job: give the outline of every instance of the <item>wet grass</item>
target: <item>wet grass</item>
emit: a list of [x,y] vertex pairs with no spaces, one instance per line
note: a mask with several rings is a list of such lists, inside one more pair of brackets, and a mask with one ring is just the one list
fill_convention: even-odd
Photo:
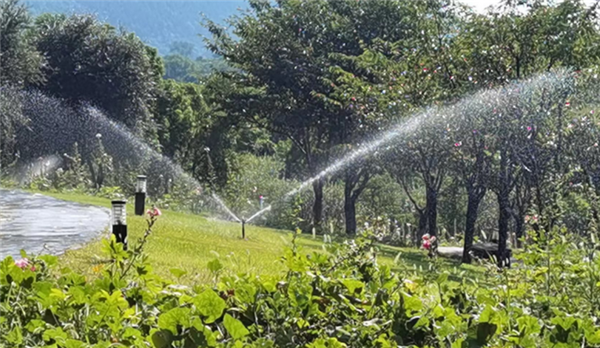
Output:
[[[207,263],[218,257],[227,273],[245,273],[274,274],[284,271],[284,266],[280,261],[286,247],[291,246],[292,232],[248,225],[246,227],[247,240],[241,240],[241,225],[236,223],[214,220],[200,216],[164,210],[163,214],[155,226],[146,248],[150,263],[156,273],[164,277],[174,279],[170,269],[182,269],[187,273],[178,281],[189,284],[193,284],[208,281],[212,277],[207,268]],[[99,268],[106,257],[102,252],[102,239],[108,237],[107,230],[101,237],[78,249],[70,250],[60,257],[63,265],[92,276]],[[396,269],[428,269],[429,262],[424,252],[413,248],[400,248],[388,246],[380,246],[380,262],[391,266]],[[60,199],[110,208],[110,200],[92,196],[67,193],[43,193]],[[132,205],[128,205],[128,218],[129,242],[134,243],[143,235],[146,225],[145,217],[134,216]],[[309,235],[303,235],[298,238],[298,243],[306,253],[322,250],[322,238],[318,236],[314,239]],[[478,266],[461,266],[454,261],[443,259],[440,264],[450,270],[464,270],[472,276],[483,275],[483,268]]]

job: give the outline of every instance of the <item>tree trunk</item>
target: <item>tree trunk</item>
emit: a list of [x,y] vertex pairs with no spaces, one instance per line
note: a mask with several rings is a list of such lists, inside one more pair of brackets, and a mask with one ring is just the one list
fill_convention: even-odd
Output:
[[345,200],[344,208],[345,218],[346,233],[349,235],[355,235],[357,230],[356,215],[356,205],[354,200],[351,195],[346,195]]
[[419,242],[419,238],[420,238],[426,233],[427,225],[427,215],[425,211],[421,210],[418,211],[419,216],[419,220],[418,233],[417,238],[415,239],[415,243],[418,247]]
[[315,198],[313,206],[313,226],[320,234],[321,230],[322,219],[323,205],[323,189],[324,183],[322,179],[313,182],[314,198]]
[[465,227],[464,247],[463,252],[462,263],[471,263],[470,251],[473,244],[475,230],[475,226],[478,214],[478,207],[483,197],[478,196],[475,192],[469,192]]
[[525,226],[524,219],[523,215],[519,212],[519,214],[515,215],[515,219],[516,241],[518,247],[523,247],[521,239],[524,235],[525,230]]
[[437,193],[434,189],[428,187],[426,191],[426,210],[428,226],[428,233],[432,236],[437,236],[437,204],[438,200]]
[[98,176],[97,183],[98,189],[102,188],[104,184],[104,169],[103,164],[100,164],[98,170]]
[[498,237],[499,235],[497,261],[499,267],[503,267],[505,259],[506,253],[506,247],[508,235],[508,226],[510,217],[509,204],[509,191],[507,187],[501,187],[499,191],[497,196],[499,208],[498,227]]
[[95,170],[91,159],[88,158],[86,161],[89,169],[91,178],[92,178],[92,182],[95,188],[99,188],[97,186],[97,179]]

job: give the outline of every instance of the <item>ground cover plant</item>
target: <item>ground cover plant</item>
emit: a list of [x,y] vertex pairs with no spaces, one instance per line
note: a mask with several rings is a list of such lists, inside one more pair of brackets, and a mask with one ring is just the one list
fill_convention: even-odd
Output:
[[[188,285],[200,284],[213,279],[213,275],[206,267],[207,263],[215,259],[222,263],[226,274],[249,273],[257,273],[265,275],[278,275],[285,270],[284,265],[278,262],[285,249],[291,247],[292,235],[291,231],[278,230],[250,225],[246,225],[247,240],[241,240],[241,228],[239,223],[228,222],[191,214],[162,209],[161,224],[155,225],[153,237],[145,245],[148,257],[148,263],[159,276]],[[108,230],[103,236],[83,246],[69,250],[59,257],[61,264],[87,276],[97,276],[105,259],[103,252],[103,240],[109,234]],[[396,268],[428,268],[427,254],[415,248],[403,248],[385,245],[381,245],[380,262]],[[110,207],[110,199],[71,192],[45,192],[43,193],[63,200],[106,207]],[[295,238],[295,243],[308,251],[323,251],[324,240],[340,240],[334,237],[302,235]],[[128,224],[132,240],[141,237],[146,223],[144,217],[135,216],[131,206],[129,206]],[[462,271],[466,271],[477,277],[483,277],[484,269],[476,265],[462,265],[450,260],[442,260],[439,266],[448,269],[457,268]],[[185,271],[184,275],[176,277],[170,272],[171,268]],[[400,253],[403,262],[399,263],[396,259]]]
[[[21,259],[6,258],[0,264],[0,345],[7,347],[244,347],[381,347],[404,346],[435,347],[472,347],[483,346],[506,347],[592,347],[600,345],[600,325],[593,319],[598,315],[600,267],[596,239],[569,235],[555,236],[550,243],[542,239],[520,256],[522,263],[518,268],[500,270],[490,265],[486,284],[465,278],[458,282],[449,279],[452,271],[438,266],[434,258],[429,268],[421,271],[395,271],[378,261],[379,248],[368,235],[347,242],[327,244],[326,252],[311,252],[302,248],[295,239],[280,259],[285,271],[280,274],[262,275],[249,273],[226,276],[222,274],[224,266],[217,258],[205,265],[214,277],[202,285],[190,287],[163,280],[152,271],[145,248],[154,235],[158,216],[150,216],[144,234],[126,251],[112,239],[103,241],[103,250],[107,259],[97,277],[89,278],[67,268],[54,256],[30,256],[23,254]],[[184,275],[183,270],[171,270],[175,275]]]

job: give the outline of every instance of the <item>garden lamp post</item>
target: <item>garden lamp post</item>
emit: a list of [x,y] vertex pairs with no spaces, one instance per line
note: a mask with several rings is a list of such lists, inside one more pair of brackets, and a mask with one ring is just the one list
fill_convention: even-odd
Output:
[[126,200],[112,200],[112,232],[115,237],[117,243],[123,243],[124,250],[127,250],[127,228],[126,219],[127,215],[126,210]]
[[147,186],[147,177],[144,175],[138,175],[136,184],[135,203],[135,215],[142,216],[144,215],[145,205]]

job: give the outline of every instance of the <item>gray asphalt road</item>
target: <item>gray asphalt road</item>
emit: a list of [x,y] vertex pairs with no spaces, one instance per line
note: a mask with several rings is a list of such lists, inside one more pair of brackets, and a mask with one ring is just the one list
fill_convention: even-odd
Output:
[[63,201],[39,194],[31,194],[26,192],[0,189],[0,260],[8,256],[20,257],[20,250],[35,254],[59,254],[70,248],[76,247],[97,237],[105,230],[109,223],[110,213],[108,209]]

